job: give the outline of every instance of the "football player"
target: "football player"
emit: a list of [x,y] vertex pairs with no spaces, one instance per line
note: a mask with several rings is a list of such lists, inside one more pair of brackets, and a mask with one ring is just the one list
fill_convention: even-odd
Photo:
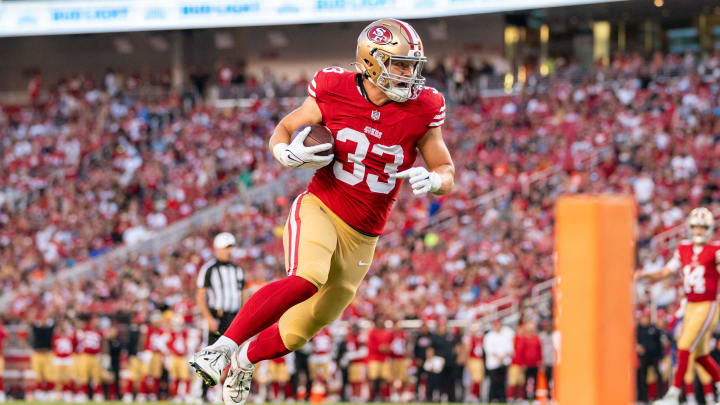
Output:
[[171,320],[172,329],[168,346],[169,356],[165,359],[168,364],[167,369],[170,381],[169,394],[172,398],[174,402],[184,402],[185,397],[189,394],[190,384],[190,376],[189,369],[186,362],[188,343],[187,345],[188,332],[185,326],[183,317],[177,313]]
[[77,338],[76,333],[68,319],[62,319],[59,324],[58,330],[54,333],[52,342],[54,355],[53,362],[56,387],[58,391],[62,393],[62,398],[64,402],[72,402],[74,393],[74,371],[75,353],[77,345]]
[[164,316],[160,313],[155,311],[150,318],[150,324],[145,331],[146,338],[143,352],[141,354],[142,367],[141,394],[140,398],[144,400],[143,394],[147,394],[148,401],[156,401],[159,393],[159,381],[162,376],[163,368],[163,360],[168,350],[168,343],[170,339],[170,331],[165,322],[164,318],[169,318],[168,314]]
[[35,373],[35,383],[34,390],[29,390],[32,398],[37,401],[47,401],[54,386],[52,371],[53,371],[52,362],[53,355],[52,350],[52,337],[54,332],[55,324],[54,319],[45,311],[41,309],[34,314],[34,320],[31,330],[30,340],[33,351],[31,358],[31,368]]
[[687,300],[681,334],[677,341],[678,357],[676,369],[672,384],[664,398],[655,402],[656,405],[678,405],[684,377],[688,369],[691,357],[709,373],[716,388],[720,390],[720,368],[710,355],[710,337],[718,321],[718,304],[716,300],[718,289],[720,254],[720,243],[711,241],[714,234],[714,219],[712,213],[706,208],[696,208],[691,211],[687,221],[690,240],[681,241],[672,258],[663,269],[656,272],[636,272],[636,279],[647,279],[654,282],[666,278],[679,271],[682,273],[684,292]]
[[330,371],[330,364],[332,355],[333,341],[330,333],[326,327],[313,337],[312,344],[313,352],[309,359],[310,377],[314,385],[321,385],[325,390],[327,387]]
[[278,402],[281,397],[281,393],[285,393],[285,399],[290,399],[290,395],[287,395],[288,391],[288,385],[290,378],[286,361],[287,357],[272,358],[268,363],[268,373],[269,373],[272,390],[268,396],[272,402]]
[[379,317],[375,319],[375,327],[371,329],[368,335],[368,381],[371,385],[370,392],[370,402],[376,402],[381,396],[384,400],[388,400],[389,395],[388,383],[390,380],[390,363],[387,358],[390,354],[390,344],[393,338],[392,333],[387,327],[393,322],[389,320],[387,325],[385,319]]
[[391,390],[390,398],[392,402],[398,402],[404,396],[405,392],[409,385],[408,365],[409,363],[407,343],[407,333],[403,330],[399,321],[394,321],[391,333],[392,339],[389,346]]
[[4,326],[4,321],[0,316],[0,403],[5,402],[6,400],[6,395],[4,390],[3,381],[4,364],[3,345],[4,340],[9,336]]
[[[217,384],[224,366],[233,362],[224,384],[223,397],[227,404],[245,403],[249,393],[254,364],[261,360],[277,357],[301,348],[317,332],[337,318],[352,300],[372,261],[375,247],[404,179],[408,179],[415,195],[448,193],[453,187],[454,167],[440,130],[446,115],[444,97],[433,88],[425,87],[421,72],[426,61],[423,44],[418,34],[408,23],[393,19],[383,19],[371,23],[360,33],[356,48],[358,74],[338,67],[325,68],[316,73],[308,87],[308,95],[303,104],[280,121],[269,142],[269,147],[277,161],[288,168],[318,168],[305,193],[298,196],[292,205],[283,236],[287,277],[266,285],[255,293],[237,315],[223,336],[214,344],[196,353],[190,365],[211,385]],[[304,129],[291,141],[290,136],[295,130],[307,124],[324,124],[334,136],[334,154],[324,156],[319,153],[333,148],[330,143],[306,147],[304,143],[310,129]],[[419,152],[428,167],[412,167]],[[258,338],[248,344],[243,344],[256,334]]]
[[[99,319],[94,315],[90,315],[90,319],[85,322],[84,326],[78,333],[78,354],[76,358],[77,388],[78,392],[76,402],[86,402],[91,392],[93,392],[93,399],[96,401],[102,400],[103,395],[102,382],[102,373],[101,354],[104,350],[104,345],[105,337],[99,326]],[[91,391],[90,383],[93,385],[93,390]]]
[[467,348],[468,359],[466,365],[470,378],[471,383],[469,396],[470,402],[478,402],[481,394],[481,388],[485,373],[484,364],[483,335],[481,327],[477,322],[470,325],[470,334],[465,336],[464,341]]
[[364,402],[363,391],[363,385],[367,378],[367,371],[366,362],[368,353],[367,344],[367,333],[361,331],[357,324],[353,324],[345,337],[345,352],[343,356],[340,360],[341,367],[347,367],[347,380],[351,387],[350,402]]

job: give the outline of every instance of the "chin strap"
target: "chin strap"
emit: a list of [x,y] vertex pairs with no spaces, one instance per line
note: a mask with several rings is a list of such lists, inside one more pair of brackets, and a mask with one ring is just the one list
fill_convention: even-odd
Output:
[[361,94],[366,100],[370,102],[369,96],[368,95],[363,84],[364,77],[365,78],[369,78],[366,73],[360,73],[356,75],[356,84]]

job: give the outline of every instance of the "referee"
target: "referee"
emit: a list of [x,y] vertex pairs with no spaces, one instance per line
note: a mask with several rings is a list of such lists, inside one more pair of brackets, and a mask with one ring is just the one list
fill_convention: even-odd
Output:
[[[204,264],[198,273],[196,297],[196,303],[207,323],[208,333],[207,337],[208,345],[213,344],[227,329],[244,302],[243,292],[245,283],[244,272],[239,266],[231,262],[231,250],[236,242],[232,234],[224,232],[215,236],[213,243],[215,257]],[[203,383],[203,399],[206,398],[208,386]]]
[[207,323],[208,331],[208,345],[213,344],[225,331],[243,304],[243,292],[245,281],[243,269],[230,261],[231,250],[235,243],[235,239],[232,234],[224,232],[219,234],[214,238],[213,245],[216,257],[210,260],[203,265],[198,275],[197,283],[196,302]]

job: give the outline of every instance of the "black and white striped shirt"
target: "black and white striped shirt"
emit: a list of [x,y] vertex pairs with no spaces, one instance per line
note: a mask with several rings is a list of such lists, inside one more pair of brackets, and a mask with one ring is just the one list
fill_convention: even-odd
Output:
[[238,311],[242,305],[242,293],[245,283],[244,274],[243,269],[231,262],[224,262],[216,259],[212,259],[204,264],[198,273],[197,288],[207,288],[208,308],[213,311],[220,311],[233,313]]

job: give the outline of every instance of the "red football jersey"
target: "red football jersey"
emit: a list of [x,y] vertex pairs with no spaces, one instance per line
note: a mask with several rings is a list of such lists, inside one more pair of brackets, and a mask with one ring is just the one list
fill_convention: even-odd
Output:
[[152,351],[158,353],[165,353],[167,350],[167,346],[170,339],[170,334],[163,329],[158,327],[148,326],[146,334],[146,338],[144,350]]
[[524,348],[526,340],[525,336],[521,335],[515,335],[513,341],[514,351],[512,360],[512,364],[517,365],[521,365],[525,364],[523,356],[524,356]]
[[173,355],[182,357],[186,355],[188,346],[187,343],[187,331],[181,331],[179,332],[172,332],[170,342],[168,346],[170,351]]
[[2,353],[3,347],[3,342],[8,336],[8,335],[3,324],[0,324],[0,353]]
[[477,358],[481,359],[484,355],[483,346],[483,340],[482,336],[472,336],[470,342],[470,349],[469,358]]
[[417,158],[417,142],[432,128],[443,124],[445,117],[445,104],[443,96],[433,88],[425,87],[416,100],[409,100],[403,103],[391,102],[381,106],[376,106],[364,97],[358,81],[358,74],[338,67],[331,67],[318,71],[308,87],[308,94],[315,99],[322,113],[324,123],[331,131],[335,139],[335,162],[317,170],[307,188],[349,225],[367,234],[380,235],[383,231],[390,211],[403,181],[389,178],[390,174],[410,168]]
[[102,349],[102,342],[103,336],[102,332],[95,330],[85,329],[79,333],[79,346],[78,351],[82,353],[95,355],[100,353]]
[[[345,339],[346,339],[346,348],[348,352],[357,352],[361,350],[366,346],[363,340],[363,336],[367,335],[356,335],[348,334]],[[364,362],[367,360],[367,356],[363,356],[365,357],[360,357],[356,358],[351,361],[352,363],[359,362]]]
[[368,359],[371,361],[386,361],[389,353],[390,347],[393,337],[392,332],[388,330],[374,329],[369,333],[368,342]]
[[406,334],[403,330],[398,332],[392,332],[392,339],[390,345],[390,357],[395,359],[399,359],[407,357],[407,343]]
[[66,334],[57,334],[53,336],[53,351],[55,356],[59,358],[66,358],[71,356],[74,354],[77,340],[74,332],[70,332]]
[[687,241],[683,241],[678,245],[674,260],[675,259],[680,261],[682,271],[684,288],[686,297],[689,302],[715,301],[717,297],[719,276],[718,269],[718,262],[720,262],[720,243],[714,242],[708,244],[701,248],[695,248],[691,242]]
[[332,349],[332,337],[326,329],[324,329],[312,338],[313,353],[317,355],[322,355],[330,353]]

